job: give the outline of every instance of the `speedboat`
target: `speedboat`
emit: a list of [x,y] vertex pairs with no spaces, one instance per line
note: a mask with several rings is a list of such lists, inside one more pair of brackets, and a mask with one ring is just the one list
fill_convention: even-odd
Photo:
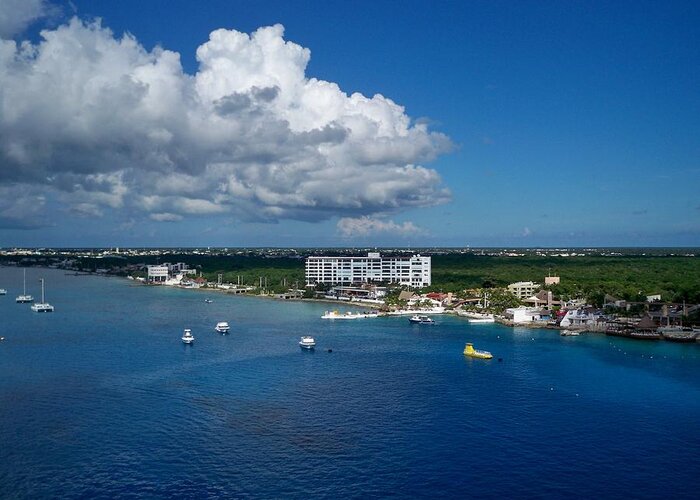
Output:
[[424,324],[434,324],[434,320],[428,316],[426,315],[413,315],[410,319],[409,317],[409,322],[413,323]]
[[0,289],[0,295],[5,295],[7,294],[7,290],[5,289]]
[[225,334],[229,333],[229,329],[230,329],[229,325],[227,322],[223,321],[224,322],[218,322],[215,327],[215,330],[220,333]]
[[314,338],[311,336],[302,336],[300,340],[299,344],[302,349],[314,349],[314,348],[316,344]]
[[213,303],[213,300],[211,299],[205,298],[205,303]]
[[466,343],[465,348],[463,354],[470,357],[482,359],[490,359],[494,356],[490,352],[482,350],[475,350],[472,343]]
[[193,335],[192,334],[191,329],[185,329],[182,338],[183,343],[188,344],[192,344],[195,340]]

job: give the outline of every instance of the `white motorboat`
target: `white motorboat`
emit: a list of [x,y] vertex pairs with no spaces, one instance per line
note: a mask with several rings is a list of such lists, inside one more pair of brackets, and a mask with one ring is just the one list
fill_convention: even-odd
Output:
[[183,343],[188,344],[192,344],[195,340],[193,335],[192,334],[191,329],[185,329],[182,338]]
[[315,345],[316,345],[315,340],[312,336],[302,336],[300,340],[299,344],[302,349],[314,349]]
[[213,300],[208,298],[205,298],[205,303],[213,303]]
[[572,330],[563,330],[560,332],[560,336],[579,336],[580,334],[580,332]]
[[19,303],[26,303],[33,302],[34,298],[26,293],[26,269],[23,269],[23,294],[16,297],[16,302]]
[[45,299],[44,278],[40,279],[41,283],[41,302],[32,304],[31,309],[36,312],[54,312],[54,306],[46,302],[45,303]]
[[413,315],[410,319],[409,317],[409,322],[419,324],[434,324],[434,320],[428,316],[426,315]]
[[7,290],[5,289],[0,289],[0,295],[5,295],[7,294]]
[[218,322],[215,327],[215,330],[220,333],[225,334],[229,333],[230,328],[228,322],[222,321],[224,322]]

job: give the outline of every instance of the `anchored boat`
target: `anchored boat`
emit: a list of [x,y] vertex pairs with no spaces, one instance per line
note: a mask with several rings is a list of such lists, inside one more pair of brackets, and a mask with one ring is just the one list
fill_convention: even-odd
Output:
[[302,349],[308,349],[306,350],[314,349],[315,345],[315,339],[311,336],[302,336],[300,340],[299,344]]
[[195,340],[193,335],[192,334],[191,329],[185,329],[182,338],[183,343],[188,344],[192,344]]
[[229,325],[227,322],[223,321],[224,322],[218,322],[215,327],[215,330],[220,333],[225,334],[229,333],[229,329],[230,329]]

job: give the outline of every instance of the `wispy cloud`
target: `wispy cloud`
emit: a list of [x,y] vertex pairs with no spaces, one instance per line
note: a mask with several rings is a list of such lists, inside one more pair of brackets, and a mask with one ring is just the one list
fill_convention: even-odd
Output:
[[412,236],[425,233],[424,231],[409,221],[401,223],[397,223],[392,220],[388,220],[364,216],[357,218],[341,218],[337,224],[337,228],[341,236],[346,238],[370,236],[380,234],[388,234],[402,236]]

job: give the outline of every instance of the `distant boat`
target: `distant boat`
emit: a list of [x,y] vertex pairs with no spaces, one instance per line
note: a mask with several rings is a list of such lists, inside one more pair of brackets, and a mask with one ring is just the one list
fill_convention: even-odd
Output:
[[26,303],[33,302],[34,298],[26,293],[26,269],[23,269],[23,294],[16,297],[16,302],[19,303]]
[[5,295],[7,294],[7,290],[5,289],[0,289],[0,295]]
[[578,336],[581,334],[577,331],[567,330],[563,330],[560,332],[560,336]]
[[225,322],[218,322],[215,327],[215,331],[219,332],[220,333],[225,334],[229,333],[230,328],[228,323],[224,321]]
[[370,318],[377,317],[379,313],[373,312],[364,313],[356,312],[350,312],[350,311],[343,313],[336,310],[332,311],[327,311],[320,317],[323,319],[351,319]]
[[315,340],[312,336],[302,336],[300,340],[299,344],[302,349],[308,349],[306,350],[314,349],[315,345],[316,345]]
[[428,316],[426,315],[413,315],[409,320],[410,323],[421,324],[434,324],[434,320]]
[[491,353],[487,351],[479,350],[475,350],[472,343],[466,343],[463,353],[466,356],[482,359],[490,359],[493,357]]
[[195,340],[193,335],[192,334],[191,329],[185,329],[182,338],[183,343],[188,344],[192,344]]
[[45,291],[44,284],[45,280],[40,278],[41,284],[41,302],[32,304],[31,309],[36,312],[54,312],[54,306],[46,302],[45,301]]
[[205,298],[205,303],[213,303],[213,300],[211,299]]

